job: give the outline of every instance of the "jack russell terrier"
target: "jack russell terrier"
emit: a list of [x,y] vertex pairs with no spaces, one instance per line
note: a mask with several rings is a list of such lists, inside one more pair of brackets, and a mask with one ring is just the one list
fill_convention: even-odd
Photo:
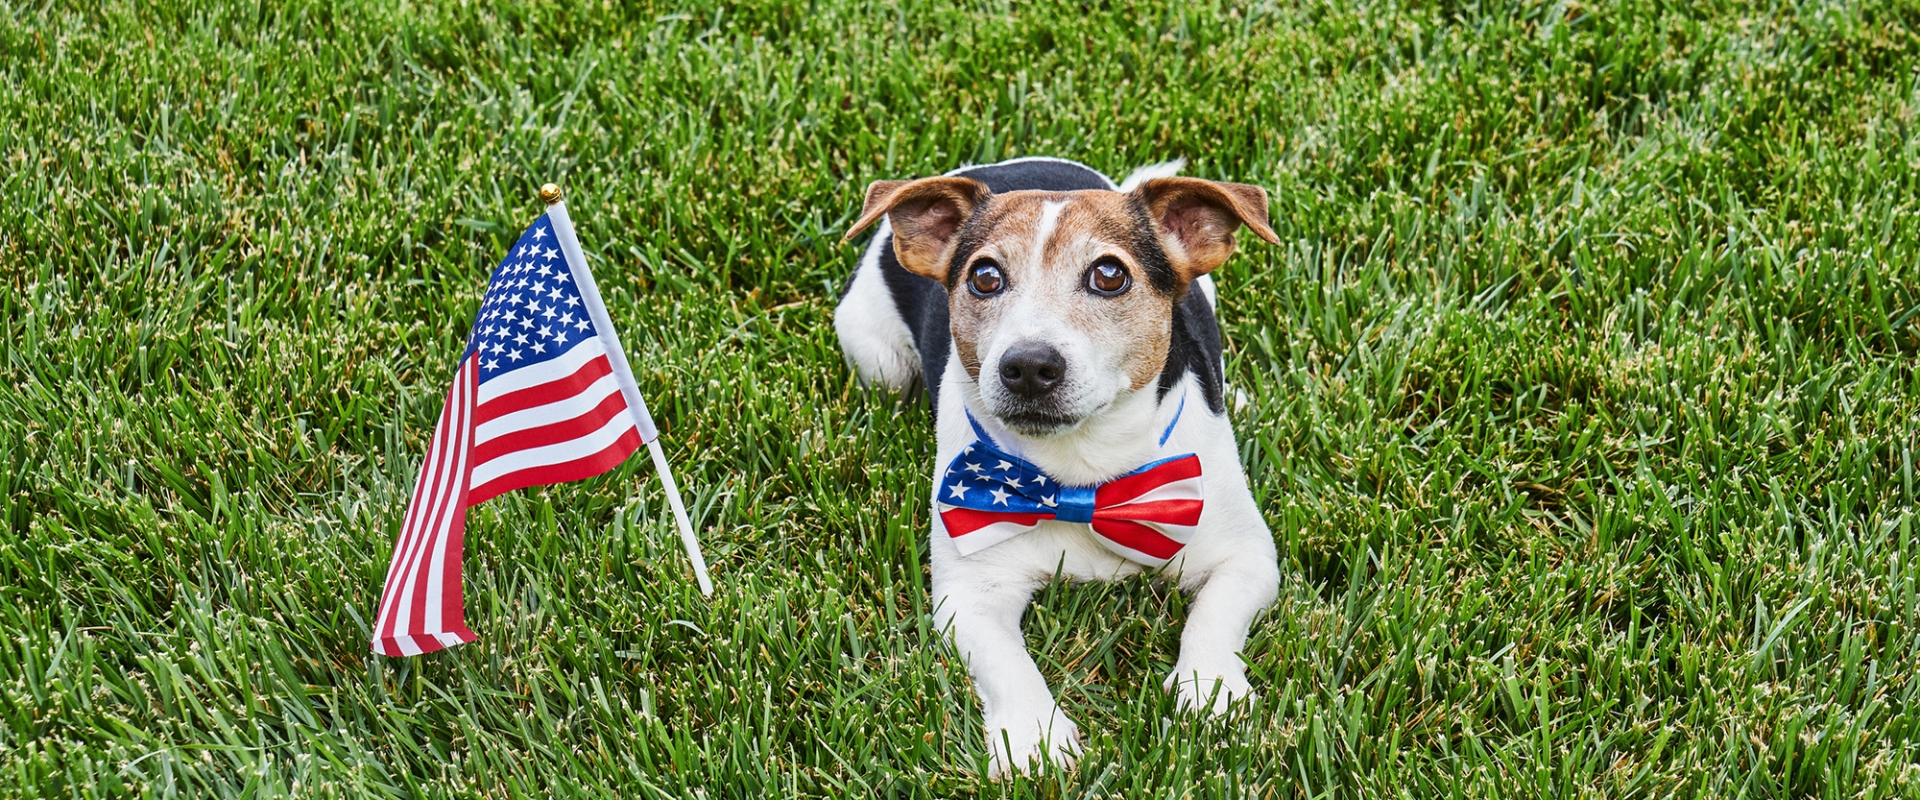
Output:
[[1029,158],[964,168],[939,177],[871,183],[848,239],[884,216],[834,315],[841,347],[864,383],[904,391],[921,378],[937,417],[930,566],[936,618],[968,665],[982,703],[993,778],[1025,770],[1037,759],[1069,767],[1079,753],[1078,728],[1060,709],[1024,644],[1020,620],[1034,592],[1058,575],[1083,583],[1152,572],[1194,595],[1177,662],[1166,680],[1183,706],[1220,714],[1251,691],[1240,654],[1254,616],[1277,597],[1276,546],[1248,488],[1225,407],[1224,366],[1210,273],[1231,255],[1241,225],[1273,244],[1265,191],[1254,186],[1174,176],[1181,162],[1144,167],[1119,186],[1090,167],[1059,159]]

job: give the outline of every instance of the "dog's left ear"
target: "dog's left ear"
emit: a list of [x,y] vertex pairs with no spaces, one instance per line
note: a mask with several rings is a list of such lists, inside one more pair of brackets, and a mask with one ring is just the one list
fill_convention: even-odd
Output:
[[1147,181],[1131,193],[1146,209],[1172,265],[1184,280],[1191,280],[1212,271],[1225,261],[1234,249],[1234,232],[1243,225],[1269,244],[1279,244],[1279,239],[1268,223],[1268,200],[1265,190],[1252,185],[1211,181],[1188,177],[1169,177]]

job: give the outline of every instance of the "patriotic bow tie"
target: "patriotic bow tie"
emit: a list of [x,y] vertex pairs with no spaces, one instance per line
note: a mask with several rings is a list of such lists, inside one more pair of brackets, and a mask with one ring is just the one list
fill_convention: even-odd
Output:
[[944,527],[963,557],[1026,532],[1045,520],[1089,524],[1101,543],[1124,558],[1149,566],[1159,567],[1175,556],[1191,538],[1202,514],[1203,500],[1200,459],[1192,452],[1155,461],[1116,478],[1093,486],[1065,486],[1031,464],[999,450],[975,421],[977,441],[955,458],[940,479],[936,502]]

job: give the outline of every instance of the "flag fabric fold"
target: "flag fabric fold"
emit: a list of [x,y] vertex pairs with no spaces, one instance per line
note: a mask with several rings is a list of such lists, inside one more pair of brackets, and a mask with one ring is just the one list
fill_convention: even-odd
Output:
[[465,620],[461,570],[467,509],[513,489],[584,479],[610,470],[658,436],[573,234],[563,205],[555,204],[529,227],[494,271],[456,370],[396,542],[376,618],[372,650],[387,656],[416,656],[475,639]]

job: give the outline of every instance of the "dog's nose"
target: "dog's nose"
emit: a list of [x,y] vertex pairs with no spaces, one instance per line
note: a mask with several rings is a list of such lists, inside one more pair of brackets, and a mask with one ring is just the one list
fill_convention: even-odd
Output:
[[1005,389],[1020,397],[1032,399],[1046,395],[1058,386],[1065,374],[1067,365],[1060,353],[1050,345],[1037,342],[1023,342],[1014,346],[1002,356],[1000,370],[1000,379]]

